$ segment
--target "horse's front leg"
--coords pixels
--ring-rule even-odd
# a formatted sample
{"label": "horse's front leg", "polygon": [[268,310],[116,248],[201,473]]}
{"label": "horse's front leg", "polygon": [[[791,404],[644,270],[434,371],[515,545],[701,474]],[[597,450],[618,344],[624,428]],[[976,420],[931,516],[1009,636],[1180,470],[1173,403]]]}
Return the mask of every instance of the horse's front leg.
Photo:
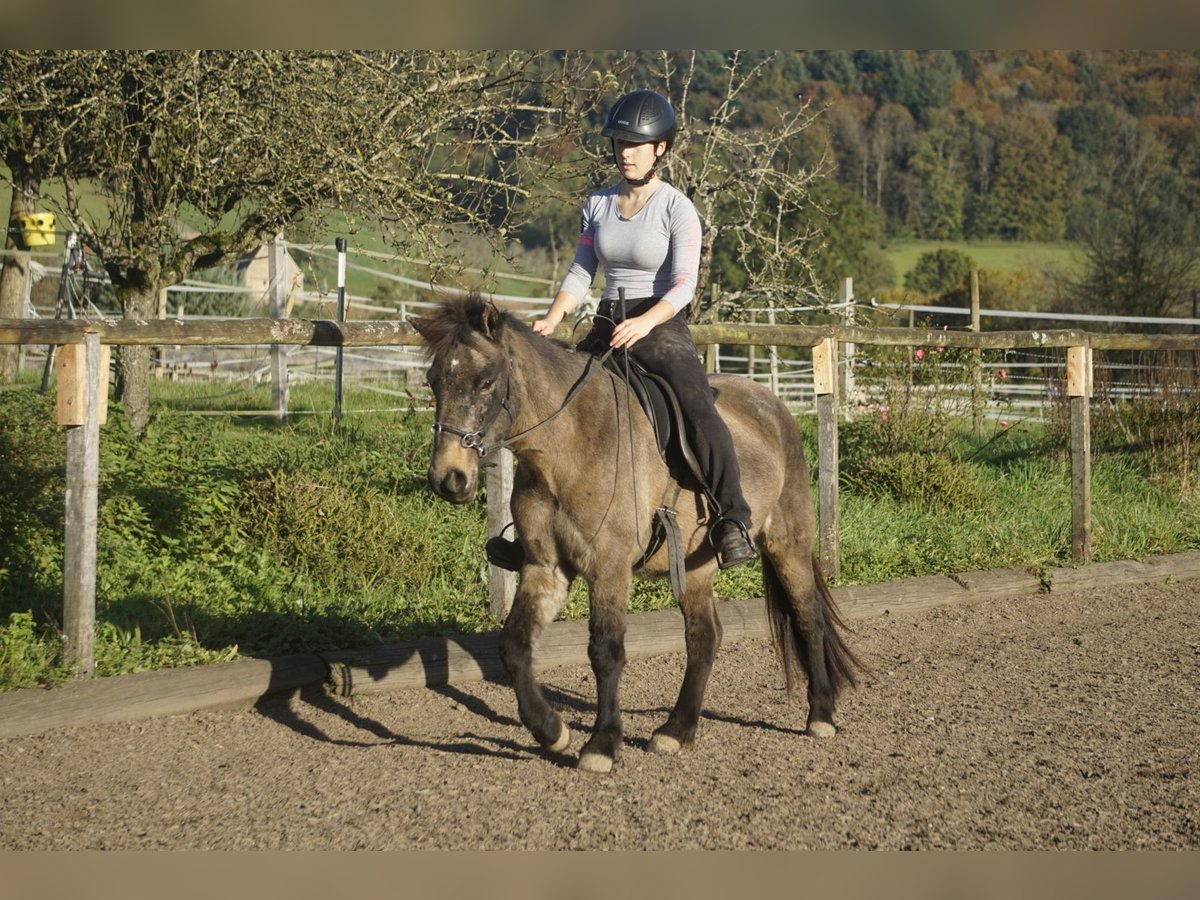
{"label": "horse's front leg", "polygon": [[558,713],[548,704],[534,675],[532,663],[533,649],[546,624],[552,621],[565,600],[569,581],[559,568],[544,565],[528,564],[523,569],[511,611],[505,621],[500,638],[501,659],[513,683],[517,698],[519,718],[542,746],[553,752],[562,752],[570,743],[570,732]]}
{"label": "horse's front leg", "polygon": [[598,710],[593,734],[580,752],[578,767],[588,771],[605,773],[610,771],[619,752],[623,734],[619,701],[619,681],[625,665],[625,615],[630,584],[630,576],[626,573],[594,579],[590,585],[589,656],[597,684]]}

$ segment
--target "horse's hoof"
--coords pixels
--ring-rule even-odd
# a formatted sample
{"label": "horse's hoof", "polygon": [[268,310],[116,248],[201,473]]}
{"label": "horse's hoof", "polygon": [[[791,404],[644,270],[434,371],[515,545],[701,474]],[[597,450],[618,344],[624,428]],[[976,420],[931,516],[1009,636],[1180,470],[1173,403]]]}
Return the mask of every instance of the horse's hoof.
{"label": "horse's hoof", "polygon": [[652,736],[649,744],[650,750],[656,753],[667,755],[677,755],[681,749],[681,743],[673,737],[661,733],[657,733]]}
{"label": "horse's hoof", "polygon": [[551,745],[546,748],[551,752],[558,753],[564,751],[570,743],[571,735],[569,728],[563,723],[559,738]]}
{"label": "horse's hoof", "polygon": [[837,734],[837,729],[833,724],[828,722],[814,721],[809,724],[807,731],[810,736],[821,738],[829,738]]}
{"label": "horse's hoof", "polygon": [[578,768],[589,772],[604,774],[611,772],[613,766],[613,762],[612,758],[602,754],[596,753],[583,753],[579,758],[577,765]]}

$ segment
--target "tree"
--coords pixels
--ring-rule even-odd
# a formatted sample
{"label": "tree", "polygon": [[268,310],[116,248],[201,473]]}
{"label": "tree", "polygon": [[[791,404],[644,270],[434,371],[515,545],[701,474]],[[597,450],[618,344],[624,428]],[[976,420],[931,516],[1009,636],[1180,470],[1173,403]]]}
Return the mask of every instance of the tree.
{"label": "tree", "polygon": [[975,265],[970,256],[962,251],[949,248],[940,248],[921,254],[913,268],[904,277],[905,288],[925,294],[932,299],[945,299],[961,295],[968,282]]}
{"label": "tree", "polygon": [[975,237],[995,236],[1012,240],[1058,240],[1064,236],[1066,219],[1065,212],[1070,153],[1069,142],[1064,138],[1059,138],[1052,125],[1039,116],[1028,114],[1010,114],[990,125],[987,130],[993,142],[987,171],[983,173],[987,180],[974,202],[971,233]]}
{"label": "tree", "polygon": [[[0,147],[10,177],[11,195],[5,250],[28,251],[22,238],[21,217],[38,211],[42,181],[63,165],[72,154],[81,122],[85,121],[95,100],[79,87],[89,80],[94,59],[76,51],[0,51]],[[0,280],[0,318],[23,318],[24,289],[29,275],[26,269],[28,259],[10,252],[4,257]],[[0,348],[0,383],[13,381],[17,374],[18,347],[4,344]]]}
{"label": "tree", "polygon": [[[502,240],[528,192],[523,183],[562,163],[555,148],[572,137],[603,85],[589,81],[573,56],[509,52],[106,52],[94,54],[100,78],[79,84],[80,92],[96,101],[85,124],[89,152],[58,173],[65,187],[64,213],[103,262],[126,317],[150,315],[159,289],[245,252],[279,232],[319,229],[331,214],[342,211],[378,221],[396,249],[420,252],[442,267],[452,265],[455,229],[464,228]],[[141,433],[148,419],[149,347],[124,347],[118,358],[118,390],[135,433]],[[92,191],[102,199],[102,210],[90,213],[83,199]],[[193,228],[196,236],[181,236],[181,221]]]}
{"label": "tree", "polygon": [[910,167],[923,186],[923,200],[921,212],[921,233],[928,238],[951,240],[961,239],[963,232],[966,181],[963,174],[964,169],[960,135],[951,117],[939,111],[930,115],[936,121],[933,126],[917,135],[914,141],[914,151],[910,160]]}
{"label": "tree", "polygon": [[694,321],[715,319],[723,307],[739,300],[736,294],[720,295],[701,313],[699,305],[712,274],[716,242],[725,242],[729,259],[740,268],[744,290],[783,304],[819,300],[826,295],[813,268],[813,253],[821,237],[820,225],[798,213],[812,211],[811,186],[829,172],[828,158],[805,141],[805,133],[819,112],[803,101],[777,111],[774,122],[745,126],[739,119],[743,100],[774,60],[769,54],[748,67],[739,52],[726,56],[723,94],[712,111],[702,118],[688,117],[690,89],[694,81],[695,52],[676,57],[664,51],[659,58],[662,82],[672,95],[684,123],[670,158],[671,179],[695,203],[703,228],[700,277],[692,309]]}
{"label": "tree", "polygon": [[883,216],[873,209],[855,192],[831,177],[814,184],[812,191],[814,206],[809,217],[817,219],[822,232],[822,238],[813,251],[813,267],[821,285],[838,285],[843,278],[853,277],[856,295],[871,296],[884,289],[894,287],[896,279],[895,269],[879,248],[883,230]]}
{"label": "tree", "polygon": [[873,176],[873,201],[875,208],[885,213],[895,212],[896,204],[892,203],[888,190],[901,161],[907,157],[915,129],[912,116],[904,106],[892,103],[884,105],[877,109],[869,124],[869,149]]}
{"label": "tree", "polygon": [[1101,192],[1091,200],[1093,212],[1085,238],[1086,264],[1083,276],[1069,284],[1067,296],[1070,307],[1077,310],[1125,315],[1164,316],[1190,312],[1189,302],[1200,281],[1200,234],[1196,209],[1189,204],[1181,173],[1167,163],[1165,147],[1151,130],[1133,121],[1121,131],[1107,160],[1107,175]]}

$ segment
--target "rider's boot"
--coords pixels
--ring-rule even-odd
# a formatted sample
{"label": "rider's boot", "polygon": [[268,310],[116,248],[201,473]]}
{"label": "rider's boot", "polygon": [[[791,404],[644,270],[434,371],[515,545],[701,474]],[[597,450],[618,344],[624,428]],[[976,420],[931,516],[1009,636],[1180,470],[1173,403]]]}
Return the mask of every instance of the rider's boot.
{"label": "rider's boot", "polygon": [[709,536],[720,569],[729,569],[754,560],[757,555],[757,549],[746,526],[736,519],[720,518],[715,522],[710,531]]}

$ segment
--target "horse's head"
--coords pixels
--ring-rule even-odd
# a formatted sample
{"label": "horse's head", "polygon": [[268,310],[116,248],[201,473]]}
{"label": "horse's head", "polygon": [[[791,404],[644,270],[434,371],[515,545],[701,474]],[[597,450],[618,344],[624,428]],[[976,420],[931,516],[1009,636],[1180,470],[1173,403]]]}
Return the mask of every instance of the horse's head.
{"label": "horse's head", "polygon": [[472,502],[478,490],[480,461],[506,435],[516,415],[516,399],[512,395],[512,361],[500,339],[507,320],[495,304],[474,296],[448,301],[426,316],[409,320],[427,342],[430,361],[428,378],[435,400],[434,442],[428,477],[431,488],[441,497],[453,503]]}

